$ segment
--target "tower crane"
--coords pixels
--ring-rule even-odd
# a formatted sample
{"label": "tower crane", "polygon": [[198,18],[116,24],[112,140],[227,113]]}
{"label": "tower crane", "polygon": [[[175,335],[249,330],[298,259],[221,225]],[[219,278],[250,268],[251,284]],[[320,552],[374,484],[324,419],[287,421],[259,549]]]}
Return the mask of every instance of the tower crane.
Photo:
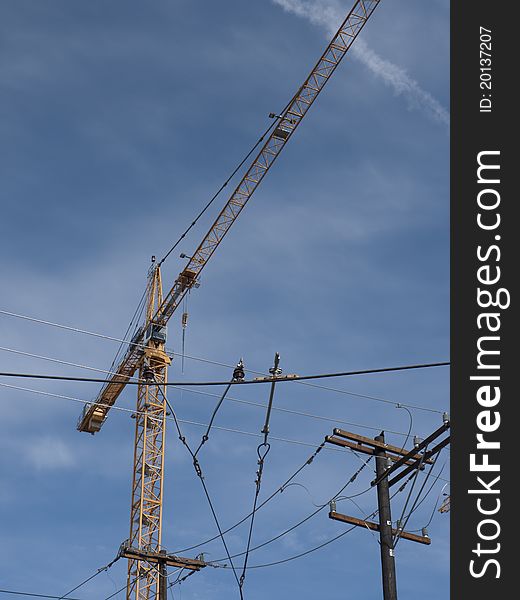
{"label": "tower crane", "polygon": [[[153,262],[148,274],[145,318],[130,342],[121,361],[94,401],[86,405],[78,421],[77,430],[94,434],[100,430],[115,402],[129,380],[138,372],[137,399],[130,528],[128,560],[127,600],[161,600],[160,581],[165,572],[157,565],[166,564],[153,558],[164,552],[161,546],[161,531],[163,494],[167,373],[171,360],[165,350],[168,321],[191,289],[197,287],[200,274],[231,227],[301,122],[381,0],[355,0],[354,5],[311,72],[281,114],[270,114],[276,121],[267,140],[248,168],[234,191],[209,230],[165,296],[163,294],[160,263]],[[179,558],[184,568],[200,568],[200,561]],[[148,564],[147,569],[141,566],[142,561]]]}

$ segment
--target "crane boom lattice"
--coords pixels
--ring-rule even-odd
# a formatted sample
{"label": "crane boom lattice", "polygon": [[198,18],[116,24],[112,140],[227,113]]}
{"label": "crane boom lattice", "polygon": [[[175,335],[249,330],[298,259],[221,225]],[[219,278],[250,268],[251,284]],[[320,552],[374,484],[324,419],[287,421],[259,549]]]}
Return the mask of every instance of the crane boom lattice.
{"label": "crane boom lattice", "polygon": [[78,422],[78,430],[94,434],[100,430],[109,412],[131,377],[139,373],[136,418],[130,534],[128,546],[131,550],[128,567],[127,600],[158,600],[160,596],[160,578],[165,576],[151,558],[164,551],[161,546],[164,457],[164,442],[166,411],[166,384],[168,367],[171,361],[165,351],[167,323],[189,290],[198,285],[199,275],[301,122],[327,82],[378,5],[381,0],[356,0],[351,10],[305,81],[280,115],[272,115],[276,121],[265,143],[248,168],[220,213],[165,297],[163,299],[160,263],[152,265],[149,273],[146,320],[137,330],[115,372],[101,390],[95,400],[86,406]]}

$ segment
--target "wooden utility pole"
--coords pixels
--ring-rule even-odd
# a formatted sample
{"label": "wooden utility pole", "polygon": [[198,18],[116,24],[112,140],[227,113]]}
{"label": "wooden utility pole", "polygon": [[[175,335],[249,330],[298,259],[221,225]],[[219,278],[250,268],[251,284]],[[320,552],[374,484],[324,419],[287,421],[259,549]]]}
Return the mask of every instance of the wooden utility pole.
{"label": "wooden utility pole", "polygon": [[[376,462],[376,475],[379,481],[377,487],[378,506],[381,561],[382,571],[383,595],[384,600],[397,600],[397,592],[395,562],[393,545],[392,524],[390,501],[388,478],[383,476],[386,470],[387,460],[387,455],[385,451],[377,447],[375,448]],[[384,444],[385,442],[384,431],[380,435],[375,437],[375,440]]]}
{"label": "wooden utility pole", "polygon": [[198,571],[207,565],[203,560],[180,557],[166,552],[167,551],[162,549],[157,552],[143,550],[133,547],[127,541],[122,544],[120,551],[120,556],[126,558],[139,564],[144,562],[151,566],[149,569],[144,571],[145,576],[149,571],[154,571],[158,581],[157,590],[158,594],[156,596],[158,600],[167,600],[167,590],[168,586],[167,573],[167,566],[194,571]]}
{"label": "wooden utility pole", "polygon": [[167,575],[166,554],[166,550],[160,550],[159,553],[160,555],[164,555],[164,559],[159,561],[158,565],[159,577],[159,600],[167,600]]}
{"label": "wooden utility pole", "polygon": [[376,479],[371,482],[372,486],[377,488],[379,523],[376,523],[337,513],[335,502],[332,502],[328,518],[379,532],[382,574],[383,600],[397,600],[397,591],[394,547],[399,538],[430,546],[431,540],[424,529],[422,537],[405,531],[400,527],[396,529],[392,528],[392,523],[389,488],[411,472],[424,469],[425,465],[434,463],[432,457],[442,450],[450,441],[449,435],[431,449],[426,450],[430,443],[450,428],[449,415],[443,414],[443,425],[424,440],[415,444],[413,449],[409,451],[386,443],[384,432],[373,439],[336,428],[332,431],[334,435],[325,437],[326,442],[376,457]]}

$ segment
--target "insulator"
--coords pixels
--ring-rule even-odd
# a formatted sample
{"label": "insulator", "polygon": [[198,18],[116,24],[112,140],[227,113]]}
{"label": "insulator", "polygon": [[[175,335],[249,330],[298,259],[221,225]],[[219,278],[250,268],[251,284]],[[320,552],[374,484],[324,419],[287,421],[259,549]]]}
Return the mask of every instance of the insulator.
{"label": "insulator", "polygon": [[414,447],[416,447],[417,448],[420,444],[422,440],[421,439],[419,436],[414,436],[414,441],[413,439]]}
{"label": "insulator", "polygon": [[443,422],[446,425],[450,423],[450,418],[449,413],[445,412],[444,412],[442,416]]}
{"label": "insulator", "polygon": [[423,527],[422,530],[422,536],[425,537],[429,537],[427,528],[425,527]]}
{"label": "insulator", "polygon": [[403,529],[401,520],[397,520],[396,527],[398,531],[401,531]]}
{"label": "insulator", "polygon": [[233,380],[240,381],[244,379],[245,375],[243,360],[241,358],[240,360],[237,364],[233,372]]}
{"label": "insulator", "polygon": [[387,456],[385,463],[385,467],[386,469],[390,469],[392,465],[392,460],[388,457]]}
{"label": "insulator", "polygon": [[187,327],[188,317],[188,313],[186,312],[185,311],[182,315],[182,327],[185,328]]}
{"label": "insulator", "polygon": [[336,512],[336,502],[333,500],[332,499],[329,503],[330,512]]}

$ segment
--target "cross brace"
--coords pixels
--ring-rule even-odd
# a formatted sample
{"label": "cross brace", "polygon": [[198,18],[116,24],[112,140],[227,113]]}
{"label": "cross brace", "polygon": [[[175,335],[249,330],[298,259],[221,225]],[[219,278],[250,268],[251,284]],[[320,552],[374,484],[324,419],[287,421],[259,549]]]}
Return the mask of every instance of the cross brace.
{"label": "cross brace", "polygon": [[[329,518],[357,526],[366,528],[375,531],[379,531],[380,528],[378,523],[363,520],[332,511],[329,514]],[[399,536],[408,540],[427,545],[431,545],[431,539],[427,536],[421,536],[402,531]],[[392,535],[396,535],[400,532],[396,529],[392,529]]]}
{"label": "cross brace", "polygon": [[376,448],[379,448],[385,451],[402,456],[406,456],[406,458],[416,460],[420,458],[416,448],[410,452],[404,449],[363,436],[342,430],[343,429],[335,428],[332,433],[337,436]]}
{"label": "cross brace", "polygon": [[[371,447],[368,447],[360,443],[349,442],[349,441],[333,436],[326,436],[325,439],[326,442],[342,447],[346,447],[351,449],[355,451],[370,455],[375,455],[375,449]],[[386,457],[393,461],[398,461],[399,457],[397,456],[389,455]],[[410,465],[414,465],[415,461],[408,460],[405,464]]]}
{"label": "cross brace", "polygon": [[151,552],[131,547],[128,547],[122,550],[121,555],[124,558],[135,560],[145,561],[152,564],[165,564],[172,567],[188,569],[188,570],[197,571],[206,566],[206,562],[196,559],[194,559],[179,557],[172,554]]}

